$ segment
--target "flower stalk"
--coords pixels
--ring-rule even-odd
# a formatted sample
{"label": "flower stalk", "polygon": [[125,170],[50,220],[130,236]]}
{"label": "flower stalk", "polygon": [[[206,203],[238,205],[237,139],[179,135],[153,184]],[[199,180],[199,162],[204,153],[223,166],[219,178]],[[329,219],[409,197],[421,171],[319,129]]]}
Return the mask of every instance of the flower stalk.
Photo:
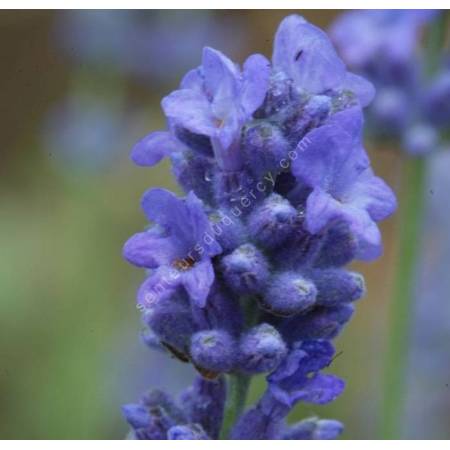
{"label": "flower stalk", "polygon": [[426,163],[424,158],[410,158],[406,156],[400,197],[399,223],[401,227],[398,255],[396,267],[397,273],[390,315],[390,333],[387,344],[387,354],[385,366],[385,382],[381,422],[381,436],[385,439],[393,439],[399,437],[405,392],[405,380],[408,355],[408,347],[410,331],[410,319],[417,258],[420,250],[420,240],[424,201],[424,194]]}
{"label": "flower stalk", "polygon": [[[405,156],[404,167],[400,196],[399,223],[401,230],[399,234],[399,244],[396,268],[396,277],[391,305],[389,330],[385,368],[383,396],[380,421],[380,436],[384,439],[397,439],[401,437],[403,412],[405,399],[405,381],[407,373],[408,351],[410,337],[411,315],[413,308],[414,289],[416,277],[417,260],[420,254],[421,244],[421,235],[425,197],[427,162],[426,158],[413,158]],[[433,76],[439,66],[442,46],[445,38],[445,14],[441,14],[435,23],[431,25],[428,33],[426,46],[427,64],[426,68],[428,76]]]}
{"label": "flower stalk", "polygon": [[231,429],[243,411],[246,403],[247,395],[251,380],[250,376],[239,374],[230,374],[228,377],[227,391],[228,399],[225,407],[224,418],[222,428],[220,435],[220,439],[228,439]]}

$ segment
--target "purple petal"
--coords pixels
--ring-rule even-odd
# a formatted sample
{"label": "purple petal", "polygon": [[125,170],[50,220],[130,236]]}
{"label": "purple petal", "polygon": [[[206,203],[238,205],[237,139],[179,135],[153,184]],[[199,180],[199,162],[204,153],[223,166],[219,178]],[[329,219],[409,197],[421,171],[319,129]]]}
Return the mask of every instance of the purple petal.
{"label": "purple petal", "polygon": [[280,438],[282,424],[280,420],[264,413],[260,407],[256,406],[251,408],[241,415],[234,425],[231,434],[231,440],[275,440]]}
{"label": "purple petal", "polygon": [[202,308],[206,305],[206,301],[212,285],[214,281],[215,276],[212,264],[210,260],[206,259],[195,264],[193,268],[182,273],[182,282],[191,299],[196,306]]}
{"label": "purple petal", "polygon": [[[231,164],[232,157],[232,153],[230,149],[234,141],[236,141],[240,134],[242,114],[237,111],[230,111],[229,113],[222,123],[221,127],[217,129],[217,139],[212,139],[212,143],[216,153],[216,159],[220,153],[225,160],[224,164]],[[237,147],[235,144],[233,148]]]}
{"label": "purple petal", "polygon": [[313,130],[304,137],[297,147],[298,157],[292,165],[292,173],[312,188],[321,188],[338,200],[344,202],[355,181],[362,172],[367,169],[370,163],[367,155],[361,143],[362,120],[361,115],[357,113],[358,109],[353,109],[346,112],[339,113],[339,117],[331,119],[329,124]]}
{"label": "purple petal", "polygon": [[150,274],[150,275],[143,283],[140,287],[137,294],[137,304],[144,308],[148,308],[156,302],[162,301],[166,301],[175,291],[180,282],[181,278],[180,273],[174,269],[166,266],[162,266]]}
{"label": "purple petal", "polygon": [[282,21],[277,31],[274,42],[273,63],[275,67],[281,70],[291,77],[298,86],[314,94],[319,94],[329,89],[339,87],[344,79],[346,71],[343,63],[337,55],[327,35],[318,28],[310,24],[302,17],[295,15],[290,15]]}
{"label": "purple petal", "polygon": [[197,248],[196,253],[200,252],[208,256],[214,256],[222,251],[220,245],[215,241],[208,218],[205,212],[203,202],[191,191],[185,199],[179,198],[168,190],[156,188],[150,190],[145,193],[142,199],[142,207],[147,217],[151,220],[164,227],[169,234],[174,247],[178,250],[178,256],[185,258],[194,257],[188,254]]}
{"label": "purple petal", "polygon": [[358,98],[360,102],[361,106],[365,107],[371,103],[375,96],[375,88],[371,82],[362,77],[349,72],[347,72],[343,81],[341,88],[344,90],[348,90],[354,93]]}
{"label": "purple petal", "polygon": [[127,261],[139,267],[154,268],[164,264],[170,264],[177,255],[177,249],[174,248],[173,241],[169,238],[158,235],[150,230],[145,232],[135,234],[124,244],[123,255]]}
{"label": "purple petal", "polygon": [[355,258],[367,261],[376,260],[382,253],[382,241],[380,232],[376,223],[372,220],[367,212],[363,210],[356,210],[351,210],[353,214],[348,216],[348,220],[351,232],[358,238],[358,249]]}
{"label": "purple petal", "polygon": [[127,404],[122,406],[122,412],[128,423],[135,429],[147,427],[150,423],[151,419],[150,414],[148,410],[145,406],[138,404]]}
{"label": "purple petal", "polygon": [[290,397],[292,405],[300,400],[307,403],[320,404],[326,404],[336,399],[343,391],[345,387],[345,382],[336,376],[330,375],[318,374],[309,380],[307,384],[300,390],[292,392]]}
{"label": "purple petal", "polygon": [[189,214],[184,200],[167,190],[159,188],[154,188],[146,192],[141,200],[141,204],[144,211],[149,220],[153,221],[166,229],[170,234],[172,239],[180,245],[185,244],[180,250],[180,253],[189,249],[185,248],[192,240],[189,227],[190,221]]}
{"label": "purple petal", "polygon": [[254,54],[245,61],[243,68],[243,78],[242,97],[241,102],[246,114],[250,116],[255,111],[260,107],[263,102],[267,92],[269,84],[270,70],[270,63],[265,57],[259,54]]}
{"label": "purple petal", "polygon": [[318,233],[328,225],[333,222],[344,222],[348,224],[351,232],[358,238],[358,249],[356,257],[363,260],[373,260],[380,256],[382,249],[381,236],[378,228],[365,209],[358,208],[358,206],[351,203],[342,203],[334,199],[332,196],[320,189],[315,189],[310,195],[307,200],[306,217],[306,229],[312,233]]}
{"label": "purple petal", "polygon": [[169,132],[161,131],[157,131],[146,136],[134,145],[131,152],[131,158],[138,166],[151,166],[156,165],[159,161],[177,150],[177,144]]}
{"label": "purple petal", "polygon": [[283,436],[283,440],[328,440],[335,439],[342,433],[344,428],[342,424],[335,420],[309,418],[297,423],[292,426],[286,427]]}
{"label": "purple petal", "polygon": [[332,221],[345,217],[340,203],[333,198],[330,194],[321,189],[314,189],[307,199],[306,214],[306,227],[309,232],[315,234],[319,232]]}
{"label": "purple petal", "polygon": [[356,206],[367,211],[372,219],[376,221],[380,221],[385,219],[391,215],[397,208],[397,203],[395,195],[388,185],[380,178],[374,175],[371,169],[366,169],[359,177],[353,188],[352,193],[348,197],[349,201]]}
{"label": "purple petal", "polygon": [[199,92],[203,92],[203,88],[204,78],[202,75],[200,68],[196,68],[189,71],[183,78],[180,84],[180,89],[188,89],[193,90]]}
{"label": "purple petal", "polygon": [[334,196],[344,192],[357,176],[368,164],[368,159],[360,145],[355,145],[353,137],[342,128],[333,124],[320,127],[307,134],[297,147],[299,157],[293,162],[292,169],[293,174],[312,188],[321,188]]}
{"label": "purple petal", "polygon": [[202,246],[206,255],[210,256],[214,256],[222,252],[222,248],[215,239],[211,227],[209,220],[205,212],[203,202],[191,191],[186,198],[186,206],[189,216],[189,226],[191,229],[191,235],[195,241],[195,243]]}
{"label": "purple petal", "polygon": [[308,355],[305,351],[301,349],[296,348],[291,350],[287,356],[277,369],[277,370],[269,375],[268,379],[271,384],[276,384],[281,381],[295,374],[299,367],[302,361],[306,359]]}
{"label": "purple petal", "polygon": [[220,52],[209,47],[205,47],[203,51],[202,64],[207,95],[214,99],[222,99],[231,101],[236,98],[238,91],[238,78],[239,76],[237,68],[233,62]]}
{"label": "purple petal", "polygon": [[201,426],[196,424],[188,424],[184,425],[177,425],[170,428],[167,433],[168,440],[209,440],[210,438],[205,432]]}
{"label": "purple petal", "polygon": [[304,372],[312,372],[320,370],[327,366],[331,363],[335,350],[333,346],[330,341],[324,340],[308,340],[300,343],[300,348],[308,354],[308,358],[306,360],[302,361],[301,368]]}
{"label": "purple petal", "polygon": [[205,96],[201,93],[191,89],[183,89],[172,92],[162,100],[162,107],[167,118],[195,133],[209,136],[213,136],[217,130],[214,124],[214,118],[211,112],[210,104]]}
{"label": "purple petal", "polygon": [[332,125],[340,128],[351,136],[355,144],[361,144],[363,137],[363,131],[364,119],[363,110],[359,106],[355,106],[350,108],[345,109],[334,114],[331,117],[327,122],[328,125]]}

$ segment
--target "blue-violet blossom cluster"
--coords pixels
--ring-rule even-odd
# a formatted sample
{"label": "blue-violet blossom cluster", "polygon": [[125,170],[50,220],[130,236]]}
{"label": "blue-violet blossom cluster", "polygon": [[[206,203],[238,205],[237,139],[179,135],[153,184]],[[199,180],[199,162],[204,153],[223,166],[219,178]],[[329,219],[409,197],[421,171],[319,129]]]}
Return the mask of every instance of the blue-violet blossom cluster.
{"label": "blue-violet blossom cluster", "polygon": [[[163,99],[162,107],[167,119],[167,130],[153,132],[136,144],[132,151],[132,161],[141,166],[153,166],[165,157],[170,158],[175,178],[186,193],[183,198],[163,189],[151,189],[142,197],[142,208],[153,226],[131,237],[124,246],[124,256],[131,264],[147,269],[147,277],[138,291],[137,300],[146,329],[144,339],[149,346],[161,348],[198,369],[198,379],[176,400],[162,391],[150,391],[136,403],[122,407],[133,439],[310,439],[335,439],[344,427],[337,421],[308,418],[291,426],[284,421],[297,402],[323,404],[333,401],[344,390],[344,381],[323,371],[332,363],[335,351],[331,342],[353,315],[353,302],[364,296],[364,277],[343,267],[354,259],[372,260],[380,256],[382,243],[377,223],[392,214],[397,204],[391,189],[374,174],[362,142],[363,119],[362,108],[372,100],[375,89],[364,79],[347,71],[325,33],[296,14],[283,19],[275,37],[272,61],[259,54],[251,55],[241,68],[215,49],[204,48],[201,66],[187,73],[178,89]],[[247,379],[257,374],[266,374],[267,388],[259,400],[224,429],[224,416],[230,401],[230,379]]]}
{"label": "blue-violet blossom cluster", "polygon": [[438,17],[440,11],[432,10],[365,10],[347,12],[340,16],[331,28],[330,34],[342,58],[351,69],[373,82],[377,90],[377,95],[369,110],[369,129],[376,138],[399,141],[403,149],[410,155],[421,156],[445,146],[445,129],[450,123],[450,66],[444,60],[440,61],[438,70],[430,77],[427,71],[427,49],[420,51],[419,46],[425,26]]}

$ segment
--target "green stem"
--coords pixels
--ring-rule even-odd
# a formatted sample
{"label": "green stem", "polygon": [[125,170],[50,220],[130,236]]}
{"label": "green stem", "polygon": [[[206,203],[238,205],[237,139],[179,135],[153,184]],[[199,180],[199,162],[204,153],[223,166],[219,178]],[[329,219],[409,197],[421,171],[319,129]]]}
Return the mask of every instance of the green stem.
{"label": "green stem", "polygon": [[396,280],[394,288],[394,300],[391,305],[389,334],[387,345],[387,357],[386,361],[384,395],[382,407],[381,426],[381,437],[385,439],[395,439],[399,436],[403,412],[408,348],[410,325],[411,299],[412,301],[417,257],[420,249],[421,220],[424,203],[425,160],[420,158],[408,158],[405,163],[402,181],[401,199],[399,215],[400,232],[399,237],[399,251],[396,269]]}
{"label": "green stem", "polygon": [[446,25],[448,14],[448,12],[441,12],[435,22],[430,25],[425,45],[426,59],[427,64],[426,67],[428,76],[430,77],[435,74],[438,69],[441,62],[442,52],[442,48],[445,43],[446,33]]}
{"label": "green stem", "polygon": [[[401,197],[399,216],[400,231],[399,236],[399,248],[394,289],[394,300],[391,304],[389,333],[388,338],[384,385],[380,422],[381,426],[380,433],[383,439],[395,439],[400,437],[404,403],[410,329],[410,315],[412,308],[413,291],[416,274],[416,265],[421,243],[421,230],[424,202],[425,177],[426,173],[426,160],[421,158],[409,158],[405,162],[402,180]],[[446,14],[442,13],[436,22],[430,25],[426,42],[425,49],[427,60],[427,73],[430,78],[439,67],[442,47],[445,39],[446,21]]]}
{"label": "green stem", "polygon": [[229,438],[229,434],[233,425],[241,414],[245,406],[247,394],[251,379],[250,377],[242,374],[230,374],[228,377],[228,383],[227,400],[222,428],[220,436],[220,439],[225,439]]}
{"label": "green stem", "polygon": [[[248,391],[251,381],[251,376],[240,373],[232,373],[227,376],[227,401],[225,407],[224,417],[220,435],[220,439],[228,439],[231,429],[243,411],[245,406]],[[242,297],[240,301],[244,317],[245,324],[247,328],[255,325],[258,319],[259,311],[256,307],[256,299],[251,297]]]}

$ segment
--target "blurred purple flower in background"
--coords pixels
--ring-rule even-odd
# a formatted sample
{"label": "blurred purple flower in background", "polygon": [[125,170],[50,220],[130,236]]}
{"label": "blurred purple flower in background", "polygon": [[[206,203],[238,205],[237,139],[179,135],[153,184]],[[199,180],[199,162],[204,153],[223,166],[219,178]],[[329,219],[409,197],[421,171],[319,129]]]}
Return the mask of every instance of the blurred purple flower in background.
{"label": "blurred purple flower in background", "polygon": [[126,75],[136,77],[147,84],[153,82],[165,84],[170,83],[198,61],[198,56],[206,42],[232,53],[239,49],[241,40],[244,36],[244,30],[236,20],[231,21],[227,17],[219,19],[212,11],[158,11],[126,10],[114,11],[110,10],[94,11],[79,10],[61,13],[57,29],[63,50],[73,60],[97,70],[113,69]]}
{"label": "blurred purple flower in background", "polygon": [[45,150],[59,163],[75,170],[79,170],[89,173],[105,170],[113,165],[119,158],[123,158],[123,149],[127,142],[127,137],[130,133],[131,125],[128,121],[129,117],[122,111],[115,108],[109,103],[90,96],[72,96],[67,98],[50,111],[43,129],[43,145]]}
{"label": "blurred purple flower in background", "polygon": [[440,127],[444,124],[448,125],[450,118],[446,105],[450,90],[447,78],[448,69],[441,60],[438,73],[430,79],[426,65],[426,48],[421,50],[420,45],[425,27],[442,13],[437,10],[363,10],[347,12],[341,15],[330,28],[330,34],[337,47],[338,51],[350,68],[363,75],[373,83],[377,90],[377,96],[368,111],[368,128],[373,137],[394,140],[400,143],[405,151],[414,156],[422,156],[441,147]]}
{"label": "blurred purple flower in background", "polygon": [[212,11],[150,11],[126,10],[116,11],[75,10],[61,12],[57,17],[55,35],[59,48],[68,58],[72,65],[70,89],[67,99],[62,100],[50,113],[43,131],[43,145],[46,151],[67,166],[88,172],[105,170],[115,164],[128,146],[127,142],[135,139],[136,126],[132,123],[141,112],[131,110],[126,103],[128,92],[127,80],[140,81],[156,90],[158,85],[172,82],[193,65],[198,64],[198,56],[206,41],[235,53],[240,47],[243,29],[236,20],[230,21],[225,17],[218,18]]}

